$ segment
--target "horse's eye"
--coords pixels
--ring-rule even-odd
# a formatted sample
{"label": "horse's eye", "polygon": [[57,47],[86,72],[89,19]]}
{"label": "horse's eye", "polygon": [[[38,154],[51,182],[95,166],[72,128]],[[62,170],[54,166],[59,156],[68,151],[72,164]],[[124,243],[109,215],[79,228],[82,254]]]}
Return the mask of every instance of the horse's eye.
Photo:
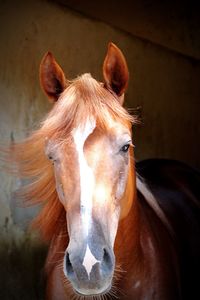
{"label": "horse's eye", "polygon": [[125,154],[127,152],[130,146],[130,144],[125,144],[125,145],[121,147],[120,151],[124,152]]}

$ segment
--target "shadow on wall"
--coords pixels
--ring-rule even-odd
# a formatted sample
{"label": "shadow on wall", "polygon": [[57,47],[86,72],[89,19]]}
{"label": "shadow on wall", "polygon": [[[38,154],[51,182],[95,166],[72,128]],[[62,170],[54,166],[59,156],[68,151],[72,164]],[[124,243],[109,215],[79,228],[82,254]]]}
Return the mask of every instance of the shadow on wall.
{"label": "shadow on wall", "polygon": [[43,245],[37,243],[33,243],[30,235],[26,234],[22,242],[17,242],[13,239],[8,241],[7,239],[0,241],[0,299],[5,300],[19,300],[17,299],[26,300],[37,300],[44,299],[45,276],[44,275],[44,264],[47,251],[47,248]]}

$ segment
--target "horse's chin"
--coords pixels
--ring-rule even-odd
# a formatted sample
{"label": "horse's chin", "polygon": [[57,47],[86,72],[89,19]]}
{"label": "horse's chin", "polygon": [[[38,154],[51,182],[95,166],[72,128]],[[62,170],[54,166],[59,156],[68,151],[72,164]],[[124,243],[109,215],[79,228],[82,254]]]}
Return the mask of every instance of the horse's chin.
{"label": "horse's chin", "polygon": [[91,297],[96,297],[100,296],[99,297],[108,293],[111,289],[111,285],[107,286],[109,287],[96,291],[98,290],[88,289],[74,289],[74,291],[79,297],[81,296],[85,298],[88,297],[88,298]]}

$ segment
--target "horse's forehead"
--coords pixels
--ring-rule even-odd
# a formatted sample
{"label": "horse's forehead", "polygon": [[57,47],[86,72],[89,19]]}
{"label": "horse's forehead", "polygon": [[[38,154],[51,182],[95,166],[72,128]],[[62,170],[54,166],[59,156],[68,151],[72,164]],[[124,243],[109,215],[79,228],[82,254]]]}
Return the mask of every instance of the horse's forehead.
{"label": "horse's forehead", "polygon": [[84,124],[79,125],[75,128],[72,130],[72,134],[77,150],[83,147],[85,142],[91,134],[96,138],[92,141],[97,141],[99,136],[106,136],[110,138],[112,141],[112,139],[116,139],[117,141],[117,137],[128,135],[130,135],[130,131],[129,127],[125,124],[117,121],[111,118],[107,120],[107,125],[105,130],[99,129],[98,124],[98,122],[96,122],[95,118],[91,117],[89,118],[88,118]]}
{"label": "horse's forehead", "polygon": [[96,122],[95,118],[88,118],[83,126],[82,124],[72,130],[72,135],[74,139],[76,146],[77,150],[79,150],[84,147],[83,146],[88,137],[94,130],[96,126]]}

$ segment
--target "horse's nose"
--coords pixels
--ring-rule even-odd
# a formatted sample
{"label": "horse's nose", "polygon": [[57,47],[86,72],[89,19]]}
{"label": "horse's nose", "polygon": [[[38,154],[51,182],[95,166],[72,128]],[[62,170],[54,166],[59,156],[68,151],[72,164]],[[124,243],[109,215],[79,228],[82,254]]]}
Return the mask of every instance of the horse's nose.
{"label": "horse's nose", "polygon": [[76,290],[80,293],[87,295],[98,294],[103,292],[109,288],[111,284],[114,268],[115,260],[113,251],[108,247],[102,247],[101,252],[100,250],[91,252],[89,246],[87,246],[84,255],[81,259],[79,254],[78,256],[75,251],[71,251],[68,248],[65,257],[65,265],[64,267],[66,276],[70,281],[75,290]]}
{"label": "horse's nose", "polygon": [[103,251],[103,255],[101,263],[101,267],[104,273],[109,272],[110,272],[111,269],[114,268],[114,258],[113,251],[108,248],[104,248]]}
{"label": "horse's nose", "polygon": [[96,265],[99,267],[95,268],[100,270],[98,271],[105,275],[109,273],[113,269],[114,265],[114,257],[113,252],[111,249],[104,247],[102,250],[102,254],[100,259],[96,258],[92,253],[88,246],[87,246],[86,250],[85,255],[82,260],[81,260],[80,256],[75,255],[75,251],[71,253],[67,252],[66,251],[65,263],[65,267],[67,276],[69,279],[74,278],[74,273],[80,273],[80,269],[82,270],[81,279],[86,272],[88,276],[90,279],[92,276],[93,267]]}
{"label": "horse's nose", "polygon": [[71,262],[69,257],[69,253],[67,252],[66,251],[65,258],[65,264],[64,268],[67,276],[70,280],[73,280],[75,277],[74,267]]}

